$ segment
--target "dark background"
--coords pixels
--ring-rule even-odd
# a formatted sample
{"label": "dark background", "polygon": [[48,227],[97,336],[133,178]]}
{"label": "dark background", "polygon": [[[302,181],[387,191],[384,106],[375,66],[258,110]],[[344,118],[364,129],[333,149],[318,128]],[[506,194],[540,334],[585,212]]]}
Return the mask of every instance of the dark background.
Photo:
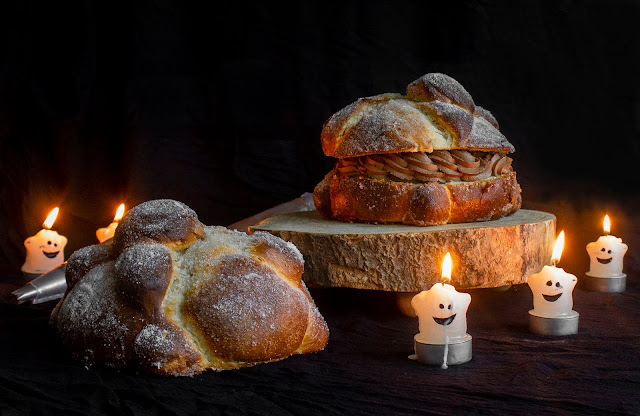
{"label": "dark background", "polygon": [[[194,209],[205,224],[227,225],[312,190],[334,162],[322,153],[319,136],[324,121],[340,108],[364,96],[387,92],[404,92],[407,84],[428,72],[443,72],[459,80],[479,104],[494,113],[505,135],[517,149],[513,163],[523,190],[524,208],[548,210],[558,216],[558,228],[567,228],[567,265],[587,267],[582,245],[598,236],[605,211],[612,216],[614,234],[632,242],[637,238],[627,218],[633,215],[638,193],[637,162],[640,157],[640,81],[638,21],[640,5],[637,1],[596,1],[312,2],[308,4],[241,3],[207,5],[161,0],[125,3],[82,1],[53,2],[19,1],[3,3],[0,23],[3,33],[0,72],[0,229],[0,263],[3,272],[15,272],[24,261],[23,239],[36,233],[54,205],[62,208],[54,229],[70,239],[65,254],[95,242],[95,229],[108,225],[121,201],[129,207],[154,198],[177,198]],[[575,226],[588,228],[589,238],[572,238]],[[572,243],[580,257],[571,261]]]}

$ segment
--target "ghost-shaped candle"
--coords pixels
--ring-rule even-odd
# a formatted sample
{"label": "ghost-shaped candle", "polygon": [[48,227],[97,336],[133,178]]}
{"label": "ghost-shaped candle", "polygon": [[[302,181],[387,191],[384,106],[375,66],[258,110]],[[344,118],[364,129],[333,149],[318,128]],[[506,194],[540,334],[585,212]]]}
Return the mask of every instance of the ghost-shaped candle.
{"label": "ghost-shaped candle", "polygon": [[122,218],[124,213],[125,208],[125,204],[120,204],[117,210],[112,223],[108,227],[96,229],[96,236],[99,242],[101,243],[113,237],[114,234],[119,222]]}
{"label": "ghost-shaped candle", "polygon": [[587,288],[595,291],[614,292],[623,292],[626,288],[626,274],[623,273],[623,258],[628,248],[626,244],[622,242],[622,239],[609,234],[610,232],[611,222],[609,216],[605,215],[603,222],[604,235],[599,237],[597,241],[587,244],[586,249],[590,258],[590,269],[586,274],[588,277],[585,281]]}
{"label": "ghost-shaped candle", "polygon": [[534,309],[529,311],[530,317],[530,330],[535,333],[546,335],[568,335],[577,333],[579,314],[573,310],[573,301],[572,292],[577,283],[577,277],[556,266],[560,259],[564,245],[564,231],[561,231],[556,241],[553,251],[551,265],[545,265],[541,271],[528,277],[527,282],[533,294],[533,301]]}
{"label": "ghost-shaped candle", "polygon": [[421,292],[413,297],[411,303],[419,320],[419,332],[414,338],[415,355],[409,357],[425,364],[438,365],[446,369],[448,364],[453,365],[467,363],[471,358],[471,337],[467,332],[466,313],[471,301],[471,296],[466,293],[457,292],[454,287],[446,282],[451,280],[452,259],[448,251],[443,261],[442,272],[442,282],[434,284],[429,290]]}
{"label": "ghost-shaped candle", "polygon": [[34,277],[47,272],[61,265],[64,261],[64,249],[68,239],[51,229],[60,209],[56,206],[49,214],[43,225],[43,229],[34,235],[26,239],[24,243],[26,250],[26,260],[21,269],[28,277]]}

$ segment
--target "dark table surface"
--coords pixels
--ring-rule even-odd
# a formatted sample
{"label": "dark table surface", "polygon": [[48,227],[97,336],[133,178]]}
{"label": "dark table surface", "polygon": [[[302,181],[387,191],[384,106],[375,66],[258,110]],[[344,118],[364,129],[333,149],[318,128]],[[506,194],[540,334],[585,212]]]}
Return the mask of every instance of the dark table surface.
{"label": "dark table surface", "polygon": [[627,291],[619,294],[587,292],[578,285],[574,292],[574,309],[580,313],[579,334],[565,337],[544,337],[528,332],[528,310],[532,308],[532,295],[527,285],[516,285],[505,291],[493,289],[470,290],[472,301],[468,311],[468,331],[473,338],[473,359],[468,363],[443,369],[422,365],[407,358],[413,351],[413,337],[417,332],[418,320],[400,313],[394,293],[335,288],[310,290],[331,331],[328,347],[319,353],[291,357],[279,362],[234,371],[208,372],[192,377],[178,378],[140,375],[124,370],[96,366],[88,368],[70,358],[48,331],[48,317],[55,303],[14,305],[7,293],[15,282],[1,285],[4,303],[0,304],[0,415],[25,414],[274,414],[278,415],[383,414],[640,414],[640,285],[636,276],[628,276]]}

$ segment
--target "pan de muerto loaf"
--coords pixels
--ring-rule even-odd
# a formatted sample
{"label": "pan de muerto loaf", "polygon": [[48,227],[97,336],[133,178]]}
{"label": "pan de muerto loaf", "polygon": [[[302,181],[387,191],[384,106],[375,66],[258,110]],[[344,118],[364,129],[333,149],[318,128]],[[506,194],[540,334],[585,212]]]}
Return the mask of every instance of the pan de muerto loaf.
{"label": "pan de muerto loaf", "polygon": [[447,75],[439,73],[429,73],[407,85],[406,95],[387,93],[361,98],[333,114],[322,127],[321,140],[324,153],[337,159],[336,165],[314,189],[314,203],[319,213],[330,219],[375,223],[399,223],[422,226],[492,220],[511,214],[521,208],[521,191],[508,154],[516,150],[499,130],[495,117],[487,110],[475,104],[470,94],[458,81]]}
{"label": "pan de muerto loaf", "polygon": [[182,203],[171,200],[154,200],[136,206],[121,220],[112,240],[78,250],[69,258],[66,270],[67,292],[51,314],[51,326],[72,354],[86,363],[132,368],[142,372],[169,375],[193,375],[208,369],[231,369],[280,360],[293,355],[321,351],[328,341],[328,328],[301,279],[304,260],[295,246],[268,233],[245,234],[221,227],[205,226],[199,221],[195,212]]}

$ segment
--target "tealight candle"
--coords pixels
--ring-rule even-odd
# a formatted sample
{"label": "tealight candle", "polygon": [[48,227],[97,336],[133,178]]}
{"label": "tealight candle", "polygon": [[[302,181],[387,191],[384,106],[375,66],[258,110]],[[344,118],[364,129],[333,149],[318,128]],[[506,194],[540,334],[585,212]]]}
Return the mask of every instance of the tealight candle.
{"label": "tealight candle", "polygon": [[67,242],[67,238],[50,229],[51,228],[59,212],[58,206],[52,210],[43,224],[43,228],[35,235],[28,238],[23,242],[26,249],[26,260],[21,269],[26,274],[36,276],[47,272],[61,265],[64,261],[64,249]]}
{"label": "tealight candle", "polygon": [[415,355],[409,357],[425,364],[436,365],[446,368],[450,365],[462,364],[470,361],[472,355],[471,344],[472,337],[466,333],[467,329],[466,313],[471,301],[471,295],[457,292],[454,287],[446,282],[451,280],[452,263],[450,254],[447,252],[443,261],[442,272],[442,282],[434,284],[429,290],[423,291],[412,298],[411,304],[419,319],[419,332],[414,338]]}
{"label": "tealight candle", "polygon": [[626,274],[623,273],[623,258],[629,247],[620,238],[610,235],[609,236],[611,223],[608,215],[605,215],[603,222],[604,235],[599,237],[597,241],[587,244],[586,248],[587,252],[590,257],[590,270],[586,273],[585,286],[589,289],[594,291],[611,292],[623,292],[626,288]]}
{"label": "tealight candle", "polygon": [[533,293],[533,301],[534,309],[529,311],[530,317],[530,331],[542,335],[568,335],[577,333],[579,313],[572,310],[573,304],[572,292],[577,282],[577,277],[556,266],[560,259],[564,245],[564,231],[562,231],[557,238],[553,251],[551,265],[545,265],[541,271],[528,277],[527,282]]}
{"label": "tealight candle", "polygon": [[125,205],[121,204],[118,208],[115,215],[112,223],[108,227],[96,229],[96,236],[100,243],[112,238],[118,225],[118,223],[122,218],[124,213]]}

